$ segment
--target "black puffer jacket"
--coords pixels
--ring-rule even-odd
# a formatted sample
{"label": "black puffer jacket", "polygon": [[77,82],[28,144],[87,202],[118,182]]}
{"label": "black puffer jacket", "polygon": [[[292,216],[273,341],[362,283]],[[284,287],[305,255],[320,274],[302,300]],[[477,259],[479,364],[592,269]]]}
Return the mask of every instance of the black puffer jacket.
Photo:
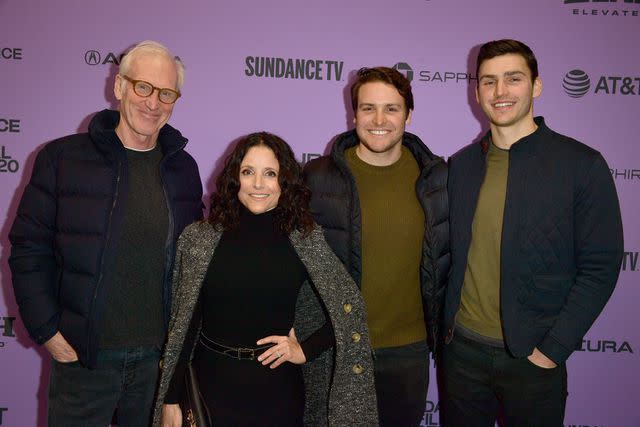
{"label": "black puffer jacket", "polygon": [[[361,286],[361,227],[360,206],[354,179],[345,160],[344,154],[345,150],[358,144],[359,140],[355,131],[351,130],[338,136],[329,155],[310,161],[304,168],[305,180],[312,192],[311,210],[317,223],[323,227],[326,239],[332,249],[345,265],[357,284]],[[447,182],[447,167],[443,159],[434,155],[416,135],[405,132],[402,143],[415,157],[421,172],[415,186],[417,198],[424,210],[426,219],[420,275],[422,292],[429,346],[435,352],[450,260]]]}
{"label": "black puffer jacket", "polygon": [[[125,200],[127,187],[126,151],[114,131],[120,117],[117,111],[105,110],[96,114],[89,125],[89,132],[64,137],[47,144],[37,155],[30,181],[25,190],[9,237],[12,245],[10,263],[15,294],[23,322],[34,340],[42,344],[59,331],[75,349],[81,362],[90,367],[94,366],[98,340],[98,327],[108,289],[100,285],[103,271],[114,254],[114,236],[119,236],[119,227],[125,212],[118,200]],[[169,319],[171,302],[171,273],[176,241],[185,226],[202,217],[202,186],[197,165],[192,157],[183,150],[187,141],[175,128],[165,125],[161,130],[158,140],[162,149],[161,176],[170,215],[170,231],[167,237],[164,292],[165,320]]]}

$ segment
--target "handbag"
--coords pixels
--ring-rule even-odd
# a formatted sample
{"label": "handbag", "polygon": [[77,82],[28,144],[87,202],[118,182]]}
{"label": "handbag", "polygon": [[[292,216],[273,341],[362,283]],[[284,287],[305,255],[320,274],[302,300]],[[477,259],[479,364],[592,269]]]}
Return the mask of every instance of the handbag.
{"label": "handbag", "polygon": [[185,391],[180,403],[183,419],[182,427],[211,427],[212,424],[208,408],[201,395],[195,370],[190,362],[185,371]]}

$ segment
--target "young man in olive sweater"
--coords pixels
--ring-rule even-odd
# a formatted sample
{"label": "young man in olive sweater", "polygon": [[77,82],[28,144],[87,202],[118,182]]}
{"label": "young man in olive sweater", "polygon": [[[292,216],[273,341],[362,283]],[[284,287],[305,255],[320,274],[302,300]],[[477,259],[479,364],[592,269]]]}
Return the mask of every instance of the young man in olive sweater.
{"label": "young man in olive sweater", "polygon": [[562,427],[567,393],[567,376],[565,362],[603,308],[615,286],[623,253],[621,217],[616,192],[607,164],[600,153],[547,127],[543,118],[533,116],[533,100],[541,94],[542,87],[535,56],[529,47],[516,40],[497,40],[481,46],[477,63],[477,100],[490,121],[490,130],[482,140],[463,149],[450,158],[449,186],[452,268],[446,296],[444,321],[446,334],[443,359],[445,394],[442,407],[444,426],[493,426],[499,409],[503,409],[506,426]]}
{"label": "young man in olive sweater", "polygon": [[305,168],[306,181],[312,191],[311,209],[317,222],[324,228],[326,239],[360,287],[367,306],[369,330],[374,351],[375,376],[380,419],[383,426],[418,426],[424,414],[428,381],[429,347],[434,350],[449,264],[448,227],[448,210],[446,188],[447,169],[442,159],[432,154],[417,136],[405,132],[405,125],[410,122],[413,108],[413,98],[409,81],[398,71],[384,67],[360,69],[351,90],[355,129],[337,136],[330,155],[309,162]]}

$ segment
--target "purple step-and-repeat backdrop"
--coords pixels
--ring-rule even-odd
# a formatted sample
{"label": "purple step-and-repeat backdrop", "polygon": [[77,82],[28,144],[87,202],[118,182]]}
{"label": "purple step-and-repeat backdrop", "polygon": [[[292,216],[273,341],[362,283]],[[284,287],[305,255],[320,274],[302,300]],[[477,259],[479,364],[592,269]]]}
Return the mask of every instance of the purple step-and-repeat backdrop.
{"label": "purple step-and-repeat backdrop", "polygon": [[[534,1],[474,0],[325,0],[321,2],[282,0],[188,1],[184,2],[115,0],[102,2],[32,0],[18,1],[0,0],[0,219],[0,279],[0,426],[45,426],[49,357],[31,342],[19,318],[6,261],[9,253],[7,235],[21,194],[30,174],[36,151],[48,140],[85,130],[92,114],[104,108],[116,108],[112,85],[121,53],[137,40],[154,39],[163,42],[186,63],[186,82],[170,123],[191,139],[188,148],[199,164],[205,188],[211,193],[214,173],[233,139],[252,131],[266,130],[279,134],[292,145],[302,163],[327,151],[331,137],[353,126],[348,97],[348,82],[360,66],[394,65],[412,79],[416,108],[408,130],[421,136],[433,151],[447,157],[485,132],[487,125],[474,99],[475,58],[479,45],[494,38],[518,38],[530,45],[538,57],[544,88],[534,113],[545,116],[551,128],[574,137],[601,151],[609,163],[620,196],[625,230],[625,256],[617,289],[605,310],[568,362],[570,379],[565,426],[640,427],[640,406],[636,390],[640,383],[640,321],[638,277],[640,185],[640,56],[637,44],[640,25],[640,0],[538,0]],[[423,426],[439,426],[439,408],[436,387],[432,379]]]}

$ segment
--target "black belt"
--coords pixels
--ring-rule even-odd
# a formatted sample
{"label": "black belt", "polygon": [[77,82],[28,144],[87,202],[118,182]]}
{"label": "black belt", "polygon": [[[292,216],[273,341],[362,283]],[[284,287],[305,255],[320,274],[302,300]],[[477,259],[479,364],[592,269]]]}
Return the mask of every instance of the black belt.
{"label": "black belt", "polygon": [[200,343],[208,349],[217,353],[239,360],[254,360],[261,354],[269,348],[273,346],[273,344],[251,348],[243,347],[233,347],[218,343],[212,340],[202,333],[200,335]]}

